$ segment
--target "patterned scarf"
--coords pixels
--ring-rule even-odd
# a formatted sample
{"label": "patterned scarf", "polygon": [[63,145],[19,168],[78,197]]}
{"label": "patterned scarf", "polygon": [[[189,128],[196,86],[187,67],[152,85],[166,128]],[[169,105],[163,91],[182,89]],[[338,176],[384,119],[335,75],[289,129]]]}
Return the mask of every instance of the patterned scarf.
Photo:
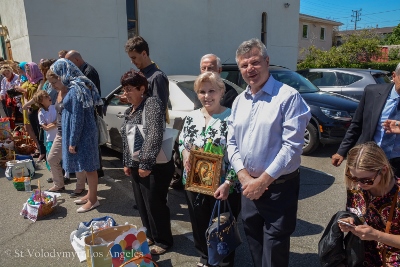
{"label": "patterned scarf", "polygon": [[104,104],[103,103],[96,87],[93,82],[88,79],[79,69],[76,65],[67,59],[61,58],[56,61],[50,68],[55,74],[61,78],[61,82],[70,89],[71,87],[75,87],[77,94],[76,96],[79,101],[83,103],[83,107],[87,108],[100,105]]}
{"label": "patterned scarf", "polygon": [[26,64],[26,67],[28,67],[30,71],[30,73],[29,75],[26,71],[26,75],[30,83],[31,82],[32,84],[36,84],[38,83],[43,79],[43,75],[40,70],[37,64],[33,62],[30,62]]}

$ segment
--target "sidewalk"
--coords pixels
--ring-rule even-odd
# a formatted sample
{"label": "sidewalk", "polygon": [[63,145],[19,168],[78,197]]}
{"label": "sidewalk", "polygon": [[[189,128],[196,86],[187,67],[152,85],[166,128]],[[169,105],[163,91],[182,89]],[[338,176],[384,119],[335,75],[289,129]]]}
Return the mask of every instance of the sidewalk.
{"label": "sidewalk", "polygon": [[[86,266],[86,262],[80,263],[74,252],[69,240],[70,233],[75,230],[79,222],[86,221],[96,217],[110,216],[114,218],[117,223],[122,224],[128,223],[141,226],[141,221],[137,210],[132,209],[134,202],[130,179],[124,175],[121,160],[117,158],[118,154],[105,148],[103,152],[103,163],[106,176],[99,179],[98,196],[101,205],[95,210],[85,213],[77,213],[76,209],[80,206],[75,205],[69,195],[75,188],[75,178],[71,178],[73,183],[66,185],[66,190],[58,200],[59,205],[52,214],[40,220],[33,222],[19,215],[22,206],[31,193],[16,191],[13,186],[12,181],[8,181],[4,175],[4,169],[0,173],[0,187],[1,211],[0,224],[3,226],[0,231],[0,266]],[[189,217],[183,191],[170,190],[168,202],[171,209],[172,228],[174,237],[174,246],[169,252],[163,255],[154,257],[157,261],[160,267],[178,266],[195,266],[198,261],[198,256],[193,244]],[[235,266],[252,266],[246,245],[242,245],[237,251]],[[52,185],[45,181],[51,174],[46,170],[38,170],[32,183],[32,189],[36,188],[39,179],[43,190],[47,189]]]}

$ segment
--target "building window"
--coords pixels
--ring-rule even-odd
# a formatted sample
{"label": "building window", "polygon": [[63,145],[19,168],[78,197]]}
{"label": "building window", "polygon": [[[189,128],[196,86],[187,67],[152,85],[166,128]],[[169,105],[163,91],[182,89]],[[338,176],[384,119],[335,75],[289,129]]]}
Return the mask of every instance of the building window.
{"label": "building window", "polygon": [[265,12],[262,13],[261,30],[261,38],[262,44],[263,42],[266,46],[267,44],[267,13]]}
{"label": "building window", "polygon": [[302,36],[304,38],[308,38],[308,25],[303,25]]}
{"label": "building window", "polygon": [[137,10],[137,0],[126,0],[127,23],[128,34],[128,38],[132,38],[133,36],[138,35],[138,29]]}
{"label": "building window", "polygon": [[320,34],[320,40],[325,40],[325,28],[323,27],[321,27]]}

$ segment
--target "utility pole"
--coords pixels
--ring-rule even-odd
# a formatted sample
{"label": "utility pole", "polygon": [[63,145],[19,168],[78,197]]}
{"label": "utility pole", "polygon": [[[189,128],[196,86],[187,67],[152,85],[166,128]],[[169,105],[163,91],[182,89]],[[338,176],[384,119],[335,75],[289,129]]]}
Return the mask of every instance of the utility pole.
{"label": "utility pole", "polygon": [[354,18],[354,21],[352,18],[351,22],[354,22],[354,30],[358,29],[357,28],[357,21],[359,21],[362,19],[360,18],[362,9],[358,10],[352,10],[353,14],[353,15],[350,16]]}

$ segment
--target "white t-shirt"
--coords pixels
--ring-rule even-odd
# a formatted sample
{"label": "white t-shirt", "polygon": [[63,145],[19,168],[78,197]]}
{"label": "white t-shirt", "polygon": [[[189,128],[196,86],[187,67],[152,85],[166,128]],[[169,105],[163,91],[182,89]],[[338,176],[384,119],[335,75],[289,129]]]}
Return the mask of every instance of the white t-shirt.
{"label": "white t-shirt", "polygon": [[[42,108],[40,109],[38,114],[39,124],[42,125],[46,125],[52,123],[56,123],[57,113],[54,105],[50,105],[47,111]],[[54,128],[48,131],[46,131],[46,141],[54,141],[55,137],[57,133],[57,127]]]}

